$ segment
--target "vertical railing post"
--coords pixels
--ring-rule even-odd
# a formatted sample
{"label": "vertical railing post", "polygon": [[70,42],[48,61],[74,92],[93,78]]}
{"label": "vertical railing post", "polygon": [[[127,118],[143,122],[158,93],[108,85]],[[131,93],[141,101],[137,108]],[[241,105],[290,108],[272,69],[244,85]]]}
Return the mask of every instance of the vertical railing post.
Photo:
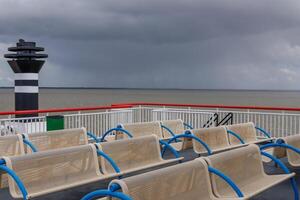
{"label": "vertical railing post", "polygon": [[284,137],[290,134],[289,132],[288,134],[286,129],[285,131],[285,114],[283,110],[281,113],[281,122],[282,120],[281,127],[282,125],[280,132]]}
{"label": "vertical railing post", "polygon": [[247,122],[251,121],[250,120],[250,111],[251,110],[247,109]]}

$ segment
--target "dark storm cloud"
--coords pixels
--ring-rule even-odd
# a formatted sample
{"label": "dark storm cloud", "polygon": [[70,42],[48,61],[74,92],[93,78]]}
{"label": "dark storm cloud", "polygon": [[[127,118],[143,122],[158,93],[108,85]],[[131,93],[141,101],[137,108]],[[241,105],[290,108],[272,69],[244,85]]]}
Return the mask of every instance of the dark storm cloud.
{"label": "dark storm cloud", "polygon": [[[18,38],[37,40],[41,45],[45,46],[50,56],[41,73],[41,85],[46,86],[84,86],[107,87],[211,88],[283,89],[299,89],[300,75],[300,41],[299,37],[300,29],[300,2],[295,0],[169,0],[100,0],[78,1],[80,0],[51,1],[29,0],[0,0],[0,54],[4,53],[6,48]],[[5,61],[0,59],[0,85],[11,83],[12,74]]]}

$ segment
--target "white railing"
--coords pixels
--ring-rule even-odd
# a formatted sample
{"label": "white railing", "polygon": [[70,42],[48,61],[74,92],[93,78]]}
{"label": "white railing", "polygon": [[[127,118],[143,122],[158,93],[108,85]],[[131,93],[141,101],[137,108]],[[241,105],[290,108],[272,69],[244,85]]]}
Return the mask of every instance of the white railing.
{"label": "white railing", "polygon": [[154,121],[152,111],[158,108],[156,107],[147,107],[137,106],[139,107],[135,107],[131,109],[133,112],[133,122],[147,122]]}
{"label": "white railing", "polygon": [[[180,119],[184,121],[186,123],[194,127],[195,128],[202,128],[209,120],[209,119],[213,118],[214,113],[213,112],[209,112],[196,110],[188,109],[189,110],[183,109],[182,109],[162,108],[164,109],[158,109],[152,110],[153,120],[156,121],[172,120],[176,119]],[[214,124],[211,125],[214,126]]]}
{"label": "white railing", "polygon": [[114,110],[105,112],[95,113],[73,114],[68,115],[64,115],[65,123],[65,128],[77,128],[84,127],[89,131],[93,133],[98,136],[100,136],[108,130],[112,128],[116,127],[117,124],[122,123],[133,123],[133,110],[129,109],[117,109],[119,110]]}
{"label": "white railing", "polygon": [[[86,127],[88,131],[90,131],[100,136],[106,131],[120,123],[129,123],[155,121],[160,120],[181,119],[185,122],[192,125],[196,128],[201,128],[214,113],[219,114],[219,123],[230,111],[233,115],[232,123],[243,123],[251,121],[255,123],[257,127],[261,127],[272,133],[273,136],[278,137],[283,137],[289,135],[300,134],[300,112],[292,112],[274,111],[270,112],[262,111],[227,109],[213,109],[179,108],[156,107],[136,106],[138,107],[119,109],[110,109],[92,113],[81,113],[65,114],[64,117],[65,128],[73,128]],[[0,135],[4,135],[15,134],[16,132],[25,133],[43,132],[47,130],[46,125],[46,116],[39,116],[41,117],[21,118],[14,118],[0,119]]]}
{"label": "white railing", "polygon": [[[300,113],[275,112],[252,111],[248,110],[244,111],[243,110],[211,109],[201,109],[190,108],[186,109],[177,109],[178,111],[169,111],[168,115],[173,119],[177,117],[177,118],[181,118],[185,119],[188,124],[190,119],[195,120],[200,117],[193,115],[189,113],[200,113],[204,112],[211,113],[218,113],[219,117],[218,121],[220,122],[228,113],[232,113],[233,117],[232,116],[232,121],[228,121],[233,124],[241,123],[252,122],[258,127],[260,127],[271,133],[275,137],[284,137],[290,135],[300,134]],[[156,119],[163,119],[163,113]],[[192,124],[195,122],[191,121],[190,123]],[[169,110],[167,109],[160,109],[163,110]]]}
{"label": "white railing", "polygon": [[[135,108],[118,109],[114,109],[106,110],[95,113],[80,113],[64,114],[64,128],[76,128],[85,127],[88,131],[92,132],[98,136],[100,136],[108,130],[117,126],[117,124],[124,123],[148,122],[153,120],[152,110],[157,109],[157,107],[133,107]],[[28,134],[38,132],[44,132],[47,130],[46,123],[46,118],[47,114],[44,116],[39,117],[21,118],[16,118],[0,119],[0,135],[6,135],[20,133],[24,133]]]}
{"label": "white railing", "polygon": [[40,117],[20,118],[12,118],[4,119],[0,119],[0,134],[1,136],[5,135],[9,135],[19,133],[27,133],[42,132],[46,131],[46,117],[44,116]]}
{"label": "white railing", "polygon": [[[134,123],[133,110],[131,109],[115,109],[113,110],[109,110],[101,112],[93,113],[82,113],[68,114],[64,115],[64,128],[76,128],[85,127],[88,131],[92,132],[97,135],[100,136],[106,131],[120,123]],[[46,115],[41,117],[17,118],[0,119],[0,136],[20,133],[24,133],[29,134],[37,132],[43,132],[47,131],[46,122]]]}
{"label": "white railing", "polygon": [[228,111],[221,110],[223,111],[217,110],[219,111],[215,111],[219,116],[221,119],[227,114],[230,112],[233,114],[233,124],[249,122],[254,122],[255,125],[264,129],[271,133],[273,137],[284,137],[290,135],[300,134],[300,114],[291,113],[277,112],[264,112],[242,111],[226,110]]}

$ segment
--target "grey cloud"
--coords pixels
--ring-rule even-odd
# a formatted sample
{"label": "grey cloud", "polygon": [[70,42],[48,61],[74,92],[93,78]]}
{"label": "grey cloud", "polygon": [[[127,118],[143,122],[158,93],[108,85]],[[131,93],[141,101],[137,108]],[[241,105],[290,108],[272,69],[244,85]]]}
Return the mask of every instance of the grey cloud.
{"label": "grey cloud", "polygon": [[[35,40],[45,47],[50,57],[41,72],[41,86],[125,87],[190,88],[276,89],[298,89],[300,72],[300,41],[299,37],[300,29],[300,2],[295,0],[199,0],[120,0],[91,0],[87,1],[71,0],[61,1],[57,0],[47,1],[29,0],[25,1],[17,0],[13,1],[2,0],[0,12],[0,43],[9,45],[21,37],[27,40]],[[9,67],[1,57],[0,61],[2,73],[10,78],[11,74]]]}

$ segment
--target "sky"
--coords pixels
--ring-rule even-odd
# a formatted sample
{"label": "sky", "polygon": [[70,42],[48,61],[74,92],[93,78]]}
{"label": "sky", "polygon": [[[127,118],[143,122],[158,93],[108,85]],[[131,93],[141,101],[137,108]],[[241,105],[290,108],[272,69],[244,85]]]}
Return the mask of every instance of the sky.
{"label": "sky", "polygon": [[294,0],[115,0],[0,0],[0,86],[13,86],[14,77],[12,71],[3,56],[9,46],[14,46],[18,39],[22,38],[30,41],[36,41],[39,46],[43,46],[49,56],[40,73],[40,86],[49,87],[81,87],[156,88],[205,89],[245,89],[300,90],[300,0]]}

